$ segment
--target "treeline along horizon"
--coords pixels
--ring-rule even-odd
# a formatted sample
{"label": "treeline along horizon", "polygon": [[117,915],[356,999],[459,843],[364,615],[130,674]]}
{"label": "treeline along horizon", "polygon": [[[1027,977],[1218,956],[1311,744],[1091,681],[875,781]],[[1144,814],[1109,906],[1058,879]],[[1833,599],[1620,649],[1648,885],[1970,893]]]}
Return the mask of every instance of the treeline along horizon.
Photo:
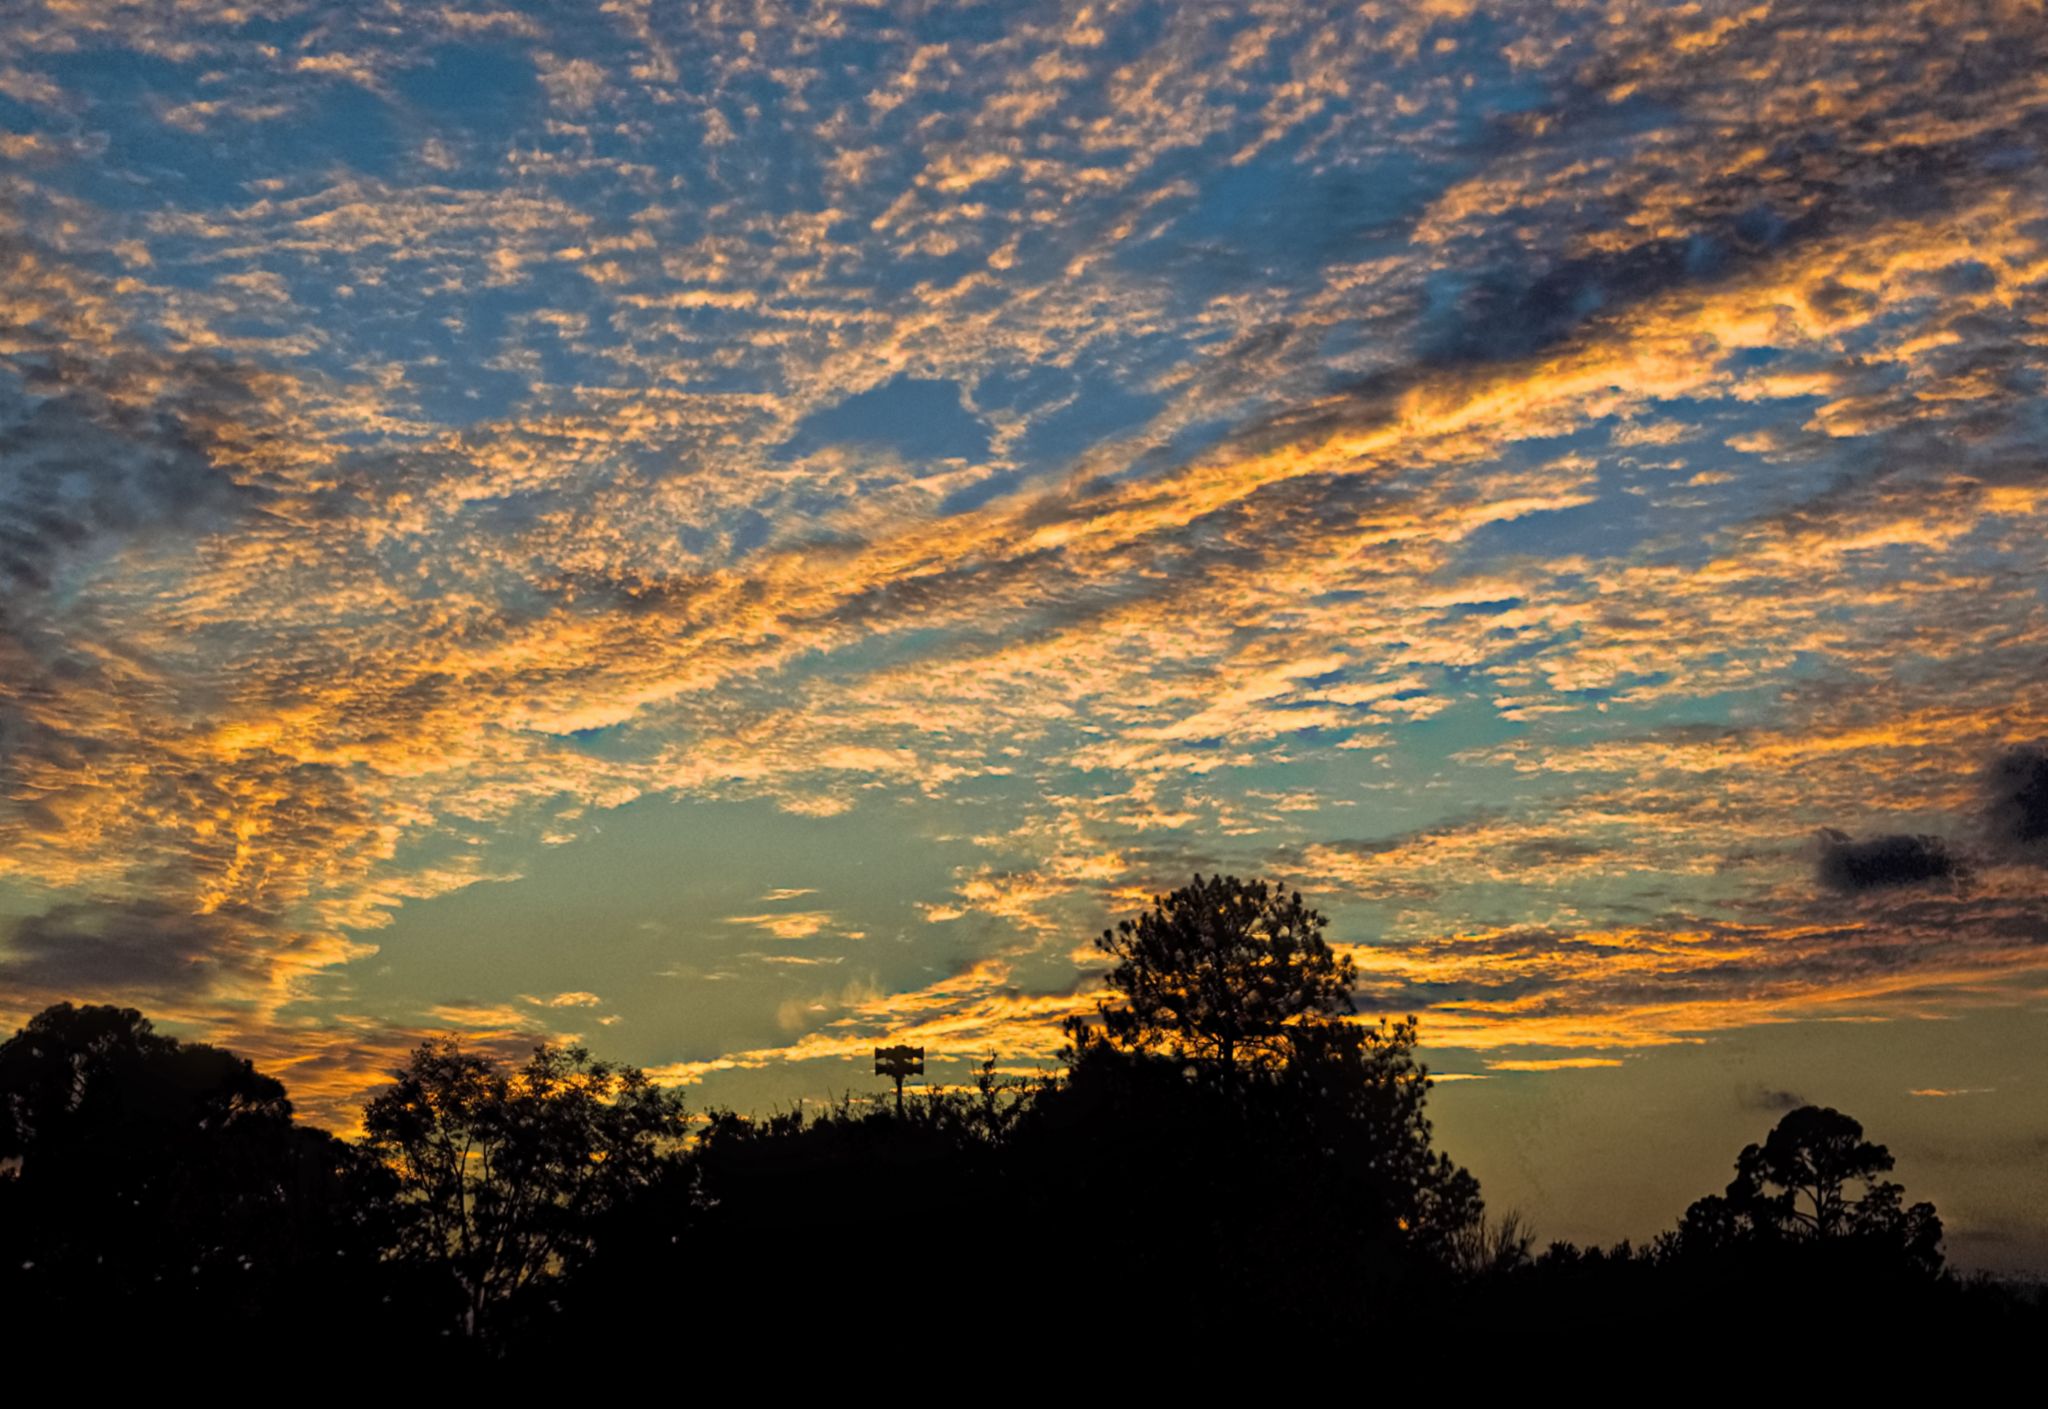
{"label": "treeline along horizon", "polygon": [[1262,881],[1199,876],[1096,940],[1109,971],[1095,1013],[1068,1021],[1060,1072],[1031,1080],[1002,1075],[991,1055],[970,1087],[922,1092],[903,1106],[854,1100],[752,1118],[724,1108],[694,1113],[684,1094],[576,1046],[542,1046],[517,1066],[441,1038],[423,1043],[367,1102],[355,1140],[296,1123],[285,1087],[231,1052],[162,1035],[135,1009],[55,1004],[0,1046],[0,1322],[47,1356],[116,1344],[194,1356],[230,1343],[243,1367],[370,1345],[403,1362],[461,1367],[571,1364],[596,1346],[677,1331],[723,1354],[770,1350],[783,1338],[929,1334],[956,1353],[1010,1325],[1161,1350],[1231,1344],[1294,1348],[1298,1377],[1322,1377],[1351,1349],[1508,1330],[1634,1336],[1797,1305],[1796,1337],[1773,1339],[1764,1320],[1740,1345],[1789,1353],[1819,1334],[1881,1354],[1907,1336],[1956,1348],[2035,1345],[2048,1322],[2039,1288],[1960,1277],[1945,1266],[1938,1213],[1887,1178],[1893,1158],[1845,1113],[1804,1105],[1735,1157],[1734,1177],[1644,1246],[1542,1248],[1516,1214],[1488,1217],[1476,1178],[1433,1145],[1415,1020],[1355,1021],[1352,965],[1324,939],[1325,916]]}

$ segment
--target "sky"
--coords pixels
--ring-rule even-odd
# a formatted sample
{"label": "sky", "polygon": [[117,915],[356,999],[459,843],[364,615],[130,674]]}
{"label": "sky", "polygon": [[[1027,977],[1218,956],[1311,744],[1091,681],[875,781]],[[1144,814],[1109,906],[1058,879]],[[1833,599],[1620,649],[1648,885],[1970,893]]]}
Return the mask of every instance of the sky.
{"label": "sky", "polygon": [[1961,0],[988,4],[642,0],[495,8],[366,0],[0,0],[0,1023],[60,1000],[123,1002],[280,1075],[307,1116],[340,1126],[412,1044],[448,1031],[491,1051],[571,1038],[743,1110],[870,1090],[877,1042],[922,1044],[939,1083],[991,1053],[1014,1072],[1054,1068],[1062,1018],[1096,1001],[1095,934],[1198,872],[1267,877],[1320,907],[1360,972],[1360,1011],[1420,1018],[1439,1143],[1548,1238],[1646,1238],[1727,1179],[1735,1152],[1802,1101],[1841,1106],[1895,1151],[1908,1196],[1935,1200],[1964,1265],[2048,1268],[2048,57],[2042,5]]}

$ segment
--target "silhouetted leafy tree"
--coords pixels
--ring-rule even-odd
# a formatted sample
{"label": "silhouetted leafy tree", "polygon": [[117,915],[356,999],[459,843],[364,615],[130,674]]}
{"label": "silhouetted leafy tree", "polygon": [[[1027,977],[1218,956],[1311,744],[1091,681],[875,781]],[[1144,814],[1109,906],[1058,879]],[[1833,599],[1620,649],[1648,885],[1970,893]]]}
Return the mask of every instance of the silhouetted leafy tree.
{"label": "silhouetted leafy tree", "polygon": [[1748,1145],[1737,1158],[1735,1176],[1724,1194],[1699,1200],[1687,1210],[1679,1230],[1680,1246],[1696,1250],[1725,1248],[1745,1243],[1850,1240],[1896,1254],[1906,1264],[1930,1272],[1941,1269],[1941,1223],[1931,1203],[1904,1205],[1902,1187],[1879,1177],[1894,1168],[1894,1159],[1884,1146],[1867,1141],[1859,1122],[1831,1108],[1805,1106],[1787,1113],[1761,1144]]}
{"label": "silhouetted leafy tree", "polygon": [[1448,1260],[1471,1239],[1484,1213],[1477,1179],[1432,1145],[1433,1129],[1425,1110],[1430,1083],[1426,1069],[1414,1056],[1419,1026],[1411,1018],[1373,1025],[1345,1022],[1302,1024],[1293,1030],[1289,1060],[1274,1073],[1276,1107],[1298,1122],[1299,1134],[1339,1172],[1345,1188],[1332,1192],[1395,1229],[1401,1243],[1436,1260]]}
{"label": "silhouetted leafy tree", "polygon": [[[1349,958],[1337,955],[1322,937],[1326,917],[1264,882],[1195,875],[1191,884],[1155,900],[1151,909],[1102,933],[1095,948],[1116,961],[1105,978],[1112,995],[1098,1007],[1099,1036],[1128,1051],[1165,1053],[1230,1074],[1241,1063],[1254,1067],[1279,1061],[1286,1054],[1289,1031],[1300,1022],[1351,1013],[1355,970]],[[1087,1038],[1079,1021],[1070,1027],[1077,1043]]]}
{"label": "silhouetted leafy tree", "polygon": [[457,1292],[460,1323],[466,1335],[485,1336],[504,1309],[589,1254],[595,1222],[629,1195],[654,1181],[686,1132],[687,1112],[679,1095],[653,1085],[639,1069],[593,1060],[582,1047],[541,1047],[516,1071],[443,1039],[417,1047],[391,1087],[373,1097],[364,1110],[364,1145],[389,1165],[400,1182],[396,1252],[404,1259],[446,1269]]}
{"label": "silhouetted leafy tree", "polygon": [[952,1319],[962,1300],[1025,1297],[1032,1264],[1043,1259],[1022,1238],[1017,1129],[1041,1087],[997,1072],[992,1061],[981,1064],[973,1088],[913,1093],[899,1116],[891,1101],[853,1098],[751,1118],[729,1110],[712,1110],[684,1161],[603,1219],[596,1254],[563,1289],[566,1339],[661,1333],[684,1323],[700,1345],[757,1347],[765,1336],[818,1327],[896,1329]]}
{"label": "silhouetted leafy tree", "polygon": [[1143,1317],[1220,1332],[1249,1325],[1345,1325],[1393,1305],[1396,1295],[1439,1273],[1483,1212],[1476,1180],[1434,1149],[1424,1109],[1430,1082],[1414,1055],[1415,1023],[1365,1025],[1351,1020],[1353,968],[1322,936],[1327,922],[1298,896],[1228,876],[1199,878],[1104,934],[1096,947],[1116,960],[1094,1020],[1069,1023],[1068,1077],[1037,1099],[1018,1130],[1015,1184],[1048,1230],[1087,1221],[1094,1251],[1124,1285],[1177,1289],[1181,1299],[1121,1312],[1133,1329]]}
{"label": "silhouetted leafy tree", "polygon": [[[1182,1289],[1191,1299],[1148,1312],[1216,1329],[1251,1324],[1342,1324],[1386,1307],[1397,1293],[1437,1274],[1483,1209],[1476,1179],[1431,1146],[1426,1072],[1414,1058],[1415,1024],[1411,1021],[1370,1026],[1346,1021],[1303,1022],[1293,1028],[1284,1060],[1220,1081],[1190,1077],[1180,1060],[1088,1039],[1075,1049],[1067,1079],[1035,1102],[1019,1133],[1017,1186],[1052,1228],[1086,1222],[1095,1255],[1130,1285]],[[1256,1288],[1255,1304],[1223,1288]]]}
{"label": "silhouetted leafy tree", "polygon": [[315,1317],[368,1303],[389,1188],[381,1170],[326,1132],[297,1126],[283,1086],[228,1051],[164,1036],[132,1008],[59,1004],[40,1013],[0,1048],[0,1168],[14,1167],[0,1182],[0,1271],[16,1304],[16,1330],[25,1318],[45,1335],[84,1329],[84,1319],[123,1315],[134,1333],[173,1336],[180,1325],[254,1319],[284,1300]]}

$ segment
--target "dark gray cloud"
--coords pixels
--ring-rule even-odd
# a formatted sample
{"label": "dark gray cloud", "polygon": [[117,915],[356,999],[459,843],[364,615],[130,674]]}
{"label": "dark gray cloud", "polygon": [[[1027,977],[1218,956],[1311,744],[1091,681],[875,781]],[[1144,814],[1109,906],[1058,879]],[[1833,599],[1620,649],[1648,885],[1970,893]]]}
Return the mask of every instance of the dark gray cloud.
{"label": "dark gray cloud", "polygon": [[253,493],[223,469],[209,450],[207,426],[226,413],[216,386],[147,406],[125,405],[99,388],[65,376],[38,389],[27,379],[0,375],[0,583],[11,593],[52,588],[59,560],[112,535],[216,529],[253,505]]}
{"label": "dark gray cloud", "polygon": [[1890,834],[1858,841],[1835,829],[1822,829],[1815,877],[1822,885],[1839,892],[1854,893],[1922,884],[1927,882],[1962,877],[1967,869],[1941,837],[1922,834]]}
{"label": "dark gray cloud", "polygon": [[[1716,283],[1781,259],[1787,251],[1881,221],[1948,208],[2008,179],[2015,153],[2039,144],[2043,115],[2023,97],[2042,58],[2045,34],[2038,25],[2001,34],[1996,26],[1856,25],[1864,7],[1837,0],[1777,5],[1705,46],[1673,42],[1703,23],[1696,6],[1616,31],[1549,101],[1490,125],[1489,155],[1557,178],[1531,181],[1523,193],[1528,220],[1466,230],[1477,259],[1457,277],[1441,278],[1419,330],[1418,356],[1429,365],[1527,357],[1577,335],[1589,322],[1677,287]],[[1763,102],[1734,104],[1727,95],[1794,74]],[[1745,151],[1769,151],[1768,163],[1733,159]]]}
{"label": "dark gray cloud", "polygon": [[1759,1082],[1739,1088],[1737,1094],[1738,1104],[1745,1109],[1772,1112],[1788,1111],[1810,1104],[1805,1097],[1791,1090],[1771,1087]]}
{"label": "dark gray cloud", "polygon": [[1506,858],[1511,865],[1534,870],[1554,864],[1589,860],[1610,854],[1613,848],[1586,839],[1561,835],[1533,837],[1513,844],[1507,849]]}
{"label": "dark gray cloud", "polygon": [[2033,743],[2010,748],[1993,760],[1984,777],[1986,797],[1985,823],[1993,845],[2002,851],[2048,862],[2048,743]]}
{"label": "dark gray cloud", "polygon": [[64,903],[16,922],[0,947],[0,998],[33,997],[38,1001],[68,996],[149,995],[161,998],[194,994],[213,988],[225,974],[252,972],[256,966],[248,942],[248,926],[235,916],[219,913],[203,914],[163,901],[137,899],[125,901],[94,900]]}

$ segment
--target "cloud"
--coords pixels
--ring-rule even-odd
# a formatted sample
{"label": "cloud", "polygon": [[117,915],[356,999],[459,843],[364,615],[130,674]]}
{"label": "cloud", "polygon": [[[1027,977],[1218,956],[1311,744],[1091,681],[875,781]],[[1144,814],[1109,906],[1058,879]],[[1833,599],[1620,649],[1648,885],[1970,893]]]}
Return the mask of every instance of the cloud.
{"label": "cloud", "polygon": [[1820,833],[1816,877],[1822,885],[1841,892],[1852,893],[1919,885],[1932,881],[1961,878],[1967,869],[1942,838],[1933,835],[1893,834],[1858,841],[1837,830],[1825,829]]}
{"label": "cloud", "polygon": [[0,995],[45,995],[49,1002],[77,993],[118,994],[136,1001],[177,1001],[261,974],[261,928],[250,918],[227,913],[193,913],[164,900],[65,902],[14,922],[0,947]]}
{"label": "cloud", "polygon": [[1745,1109],[1769,1112],[1785,1112],[1811,1104],[1806,1098],[1795,1092],[1787,1089],[1768,1087],[1760,1082],[1740,1087],[1737,1092],[1738,1103]]}
{"label": "cloud", "polygon": [[517,1032],[529,1025],[530,1017],[519,1008],[511,1005],[452,1000],[431,1005],[425,1011],[426,1015],[444,1027],[484,1033],[500,1034]]}
{"label": "cloud", "polygon": [[829,911],[786,911],[724,917],[726,923],[754,927],[779,940],[801,940],[813,938],[833,927],[835,918]]}
{"label": "cloud", "polygon": [[[154,984],[194,1019],[271,1045],[410,1030],[348,1007],[349,966],[413,903],[508,873],[483,856],[528,835],[595,845],[610,808],[675,799],[939,834],[972,853],[926,894],[891,994],[803,1014],[814,1053],[904,1020],[1037,1052],[1075,979],[1075,941],[1196,867],[1271,871],[1344,909],[1379,1003],[1428,1012],[1433,1034],[1488,1049],[1545,1033],[1576,1049],[1676,1041],[1749,1021],[1954,1004],[2039,968],[2039,921],[2013,868],[1983,867],[1966,897],[1936,884],[1960,853],[1904,834],[1823,844],[1824,884],[1883,893],[1885,914],[1843,916],[1785,840],[1837,817],[1965,814],[1964,773],[2048,725],[2028,690],[2041,658],[2040,193],[2042,27],[2026,9],[1791,1],[1740,7],[1144,7],[1090,14],[1021,2],[970,35],[914,6],[868,22],[618,7],[603,26],[420,9],[393,23],[326,7],[313,53],[168,7],[62,9],[20,24],[3,83],[35,111],[0,217],[0,874],[60,903],[17,935],[10,980]],[[538,77],[519,112],[438,114],[417,98],[421,61],[488,32],[507,69]],[[792,855],[764,853],[731,922],[790,942],[875,923],[858,899],[785,912]],[[2025,763],[1986,784],[2000,857],[2037,855]],[[54,56],[123,45],[163,58],[144,104]],[[946,988],[977,958],[1007,975]],[[489,994],[462,1011],[511,1030]]]}
{"label": "cloud", "polygon": [[200,384],[142,404],[123,404],[125,387],[68,387],[56,397],[0,382],[0,576],[11,596],[52,587],[60,557],[111,553],[127,539],[178,535],[182,527],[216,531],[260,503],[259,491],[237,483],[206,451],[204,427],[230,413],[235,397],[222,398],[225,378],[200,374]]}
{"label": "cloud", "polygon": [[2048,744],[2015,745],[1995,758],[1984,775],[1985,823],[1994,846],[2004,852],[2026,858],[2048,859]]}

